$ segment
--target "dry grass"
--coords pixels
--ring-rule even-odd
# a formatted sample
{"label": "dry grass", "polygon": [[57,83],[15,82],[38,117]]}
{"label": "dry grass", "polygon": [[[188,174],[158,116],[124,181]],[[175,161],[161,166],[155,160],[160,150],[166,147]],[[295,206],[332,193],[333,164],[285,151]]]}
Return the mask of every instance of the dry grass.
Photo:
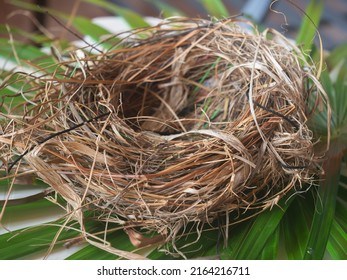
{"label": "dry grass", "polygon": [[83,228],[83,210],[94,210],[98,220],[114,223],[128,229],[142,228],[159,234],[164,241],[173,241],[183,233],[186,225],[192,221],[199,224],[212,223],[219,215],[232,217],[228,224],[247,217],[247,213],[259,212],[275,205],[287,193],[304,183],[312,183],[313,175],[319,171],[311,132],[307,126],[307,106],[309,94],[315,92],[320,99],[319,87],[314,76],[314,68],[310,66],[304,71],[302,66],[305,60],[298,48],[280,34],[272,30],[251,34],[243,32],[234,20],[216,22],[188,19],[171,19],[162,25],[132,32],[148,35],[146,39],[125,38],[111,51],[95,54],[85,53],[85,58],[74,57],[71,61],[59,64],[66,70],[64,76],[29,78],[36,96],[24,105],[25,115],[20,118],[12,116],[10,122],[4,127],[0,141],[9,158],[27,151],[17,172],[32,170],[68,201],[72,212]]}

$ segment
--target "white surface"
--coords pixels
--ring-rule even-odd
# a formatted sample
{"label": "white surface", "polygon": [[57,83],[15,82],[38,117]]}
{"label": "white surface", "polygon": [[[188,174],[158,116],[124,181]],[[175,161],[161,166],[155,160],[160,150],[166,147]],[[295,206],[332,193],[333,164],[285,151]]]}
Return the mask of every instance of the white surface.
{"label": "white surface", "polygon": [[[129,25],[124,19],[120,17],[107,16],[105,17],[99,17],[92,19],[92,22],[102,27],[107,30],[112,34],[116,34],[127,31],[131,29]],[[162,20],[158,18],[150,17],[144,17],[145,21],[150,25],[154,25],[158,24],[163,21]]]}
{"label": "white surface", "polygon": [[22,212],[18,215],[10,216],[6,215],[6,209],[4,217],[2,221],[3,229],[0,225],[0,234],[6,233],[6,232],[24,228],[26,227],[38,225],[56,220],[63,216],[66,213],[62,209],[57,206],[53,205],[50,207],[46,207],[45,209],[41,209],[41,211],[33,210],[27,210],[26,212]]}
{"label": "white surface", "polygon": [[[338,279],[345,275],[345,261],[305,261],[262,261],[231,260],[229,261],[213,260],[165,261],[161,260],[151,261],[116,261],[75,261],[71,262],[65,261],[50,261],[45,263],[34,261],[21,262],[9,261],[2,261],[1,272],[2,279],[29,279],[42,280],[81,279],[85,280],[106,279],[118,279],[123,280],[130,279],[151,280],[162,279],[166,280],[191,279],[219,279],[272,280],[313,279],[317,280]],[[244,275],[248,272],[249,275]]]}

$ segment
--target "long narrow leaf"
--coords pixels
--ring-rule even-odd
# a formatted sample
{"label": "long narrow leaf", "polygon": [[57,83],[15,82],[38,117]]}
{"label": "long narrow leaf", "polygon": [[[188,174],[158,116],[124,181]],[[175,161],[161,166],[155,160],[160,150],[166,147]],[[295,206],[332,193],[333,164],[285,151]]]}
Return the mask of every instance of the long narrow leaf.
{"label": "long narrow leaf", "polygon": [[297,43],[302,45],[302,48],[306,51],[311,49],[312,44],[314,43],[314,39],[316,35],[318,25],[320,21],[323,9],[324,4],[324,0],[311,0],[306,10],[306,14],[303,18],[296,40]]}
{"label": "long narrow leaf", "polygon": [[338,71],[336,81],[334,85],[334,89],[336,93],[335,101],[334,103],[336,104],[334,110],[337,117],[337,125],[338,133],[341,133],[340,137],[343,141],[347,140],[347,86],[346,82],[347,78],[347,67],[344,63]]}
{"label": "long narrow leaf", "polygon": [[9,33],[8,35],[9,31],[12,35],[19,35],[30,40],[34,43],[39,44],[47,43],[52,41],[44,35],[34,33],[25,31],[19,28],[17,28],[13,26],[10,27],[8,31],[7,27],[3,24],[0,24],[0,34],[2,34],[1,38],[2,37],[8,37]]}
{"label": "long narrow leaf", "polygon": [[3,38],[0,38],[0,50],[1,48],[0,56],[4,59],[15,63],[19,66],[23,64],[26,66],[30,65],[31,66],[35,65],[39,68],[44,68],[51,67],[56,64],[53,58],[45,53],[37,47],[19,42],[11,42],[7,39]]}
{"label": "long narrow leaf", "polygon": [[309,234],[310,226],[310,222],[313,216],[314,205],[311,199],[308,199],[311,197],[308,192],[305,196],[306,199],[296,198],[286,212],[283,218],[281,223],[284,241],[284,245],[286,250],[286,254],[289,259],[302,259],[305,253],[307,243]]}
{"label": "long narrow leaf", "polygon": [[333,68],[339,64],[345,62],[343,61],[347,59],[347,42],[342,44],[337,47],[331,52],[327,58],[327,63],[331,69],[332,68]]}
{"label": "long narrow leaf", "polygon": [[[113,254],[109,253],[91,245],[87,245],[87,246],[75,253],[66,258],[72,260],[112,260],[119,258]],[[109,242],[118,249],[130,252],[134,250],[134,246],[130,243],[128,235],[123,231],[118,231],[108,235],[107,240]]]}
{"label": "long narrow leaf", "polygon": [[72,22],[72,24],[79,32],[85,36],[88,36],[92,38],[95,42],[99,42],[101,37],[104,35],[106,35],[110,34],[110,32],[102,27],[94,23],[88,19],[83,17],[75,17]]}
{"label": "long narrow leaf", "polygon": [[[81,16],[75,16],[71,22],[72,26],[79,32],[83,35],[81,37],[88,36],[94,40],[99,43],[101,36],[111,33],[106,29],[92,22],[91,20]],[[11,0],[11,5],[15,5],[28,10],[43,13],[48,12],[52,18],[56,17],[62,20],[66,21],[70,20],[70,15],[60,12],[57,10],[46,7],[41,7],[34,4],[28,3],[18,0]]]}
{"label": "long narrow leaf", "polygon": [[[25,100],[22,95],[17,93],[26,85],[22,82],[14,82],[13,84],[5,86],[4,87],[0,89],[0,98],[1,106],[0,111],[3,113],[7,114],[11,114],[11,110],[15,107],[22,103]],[[0,84],[4,82],[5,79],[8,80],[7,77],[14,74],[8,71],[3,71],[0,75]],[[4,184],[8,185],[7,181],[1,180],[0,181],[0,185]],[[1,173],[0,176],[2,175]]]}
{"label": "long narrow leaf", "polygon": [[164,18],[167,18],[175,16],[183,16],[185,15],[183,11],[179,10],[175,7],[168,4],[160,0],[146,0],[156,6],[161,12]]}
{"label": "long narrow leaf", "polygon": [[347,189],[344,187],[343,187],[340,185],[339,189],[336,203],[335,218],[336,220],[345,232],[347,232]]}
{"label": "long narrow leaf", "polygon": [[229,258],[234,259],[258,259],[262,252],[268,240],[273,234],[279,225],[280,221],[292,200],[291,200],[286,203],[282,202],[281,207],[275,207],[271,210],[268,210],[260,214],[253,220],[249,226],[246,226],[243,230],[238,229],[241,239],[236,241],[232,239],[232,231],[230,234],[231,238],[229,243],[232,248],[226,248],[224,251],[230,250],[232,252],[225,252]]}
{"label": "long narrow leaf", "polygon": [[270,235],[258,259],[263,260],[272,260],[277,259],[279,249],[280,233],[280,227],[277,227],[273,233],[274,234]]}
{"label": "long narrow leaf", "polygon": [[102,250],[91,245],[87,245],[87,246],[83,248],[75,253],[71,255],[66,258],[68,260],[112,260],[117,259],[117,256]]}
{"label": "long narrow leaf", "polygon": [[150,25],[144,20],[142,16],[129,9],[121,7],[113,3],[103,0],[82,0],[85,2],[98,6],[107,10],[124,18],[127,22],[131,28],[146,27]]}
{"label": "long narrow leaf", "polygon": [[347,258],[347,234],[338,223],[334,220],[332,224],[331,231],[331,235],[328,242],[327,247],[329,253],[332,258],[338,260],[346,260]]}
{"label": "long narrow leaf", "polygon": [[[49,226],[38,226],[33,228],[29,228],[26,230],[19,230],[5,234],[0,235],[0,259],[10,259],[10,260],[22,258],[27,255],[42,251],[43,250],[48,249],[55,235],[59,229],[59,227]],[[71,230],[67,231],[63,231],[58,240],[64,240],[75,236],[78,234],[74,231]]]}
{"label": "long narrow leaf", "polygon": [[[329,238],[332,223],[334,218],[336,202],[337,192],[339,185],[339,178],[341,161],[343,154],[340,152],[336,152],[335,154],[330,156],[326,161],[324,166],[325,174],[325,178],[321,182],[319,187],[316,210],[314,214],[313,220],[307,245],[304,259],[322,259],[324,255]],[[333,144],[334,148],[338,149],[338,146]]]}
{"label": "long narrow leaf", "polygon": [[200,0],[202,4],[210,16],[216,17],[217,19],[229,17],[230,15],[227,9],[221,0]]}

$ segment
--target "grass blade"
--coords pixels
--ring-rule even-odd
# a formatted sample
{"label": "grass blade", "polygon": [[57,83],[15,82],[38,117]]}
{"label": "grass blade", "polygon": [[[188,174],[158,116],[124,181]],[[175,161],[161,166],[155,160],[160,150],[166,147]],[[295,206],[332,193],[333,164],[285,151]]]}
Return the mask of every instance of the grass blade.
{"label": "grass blade", "polygon": [[[87,245],[87,246],[65,259],[74,260],[110,260],[119,259],[119,257],[113,254],[109,253],[91,245]],[[130,252],[134,250],[135,248],[130,242],[128,235],[123,231],[119,230],[113,233],[112,233],[107,236],[107,241],[111,243],[115,248],[126,251]]]}
{"label": "grass blade", "polygon": [[85,2],[98,6],[107,10],[124,18],[124,20],[128,23],[131,28],[135,28],[146,27],[150,25],[144,20],[142,16],[129,9],[121,7],[117,5],[107,1],[101,0],[82,0]]}
{"label": "grass blade", "polygon": [[209,15],[217,18],[218,19],[229,17],[230,15],[227,9],[221,0],[201,0],[201,2],[204,7],[209,14]]}
{"label": "grass blade", "polygon": [[336,203],[335,218],[336,220],[345,232],[347,232],[347,189],[344,187],[340,185],[338,193],[338,195]]}
{"label": "grass blade", "polygon": [[280,227],[277,227],[271,236],[270,235],[259,257],[260,260],[273,260],[277,259],[278,253],[279,244],[280,236]]}
{"label": "grass blade", "polygon": [[9,30],[7,29],[6,25],[2,24],[0,24],[0,31],[1,37],[8,37],[9,32],[14,35],[19,35],[30,40],[34,43],[37,44],[41,44],[51,42],[51,40],[44,35],[40,34],[31,33],[23,30],[22,29],[11,26]]}
{"label": "grass blade", "polygon": [[[27,255],[42,251],[43,250],[48,249],[55,235],[59,229],[58,227],[43,225],[23,230],[19,230],[0,235],[0,259],[14,260],[15,259],[23,258]],[[77,234],[76,231],[71,230],[67,231],[63,231],[59,238],[60,241],[68,239],[78,235]],[[62,224],[61,221],[56,224]]]}
{"label": "grass blade", "polygon": [[331,52],[327,58],[327,63],[330,68],[333,68],[339,64],[345,62],[343,61],[347,59],[347,43],[343,43],[337,47]]}
{"label": "grass blade", "polygon": [[[234,259],[258,259],[261,255],[269,239],[274,233],[276,231],[279,224],[291,201],[288,201],[288,203],[281,203],[281,207],[275,207],[271,210],[267,210],[259,215],[254,219],[252,220],[250,224],[243,228],[242,230],[238,229],[240,238],[240,240],[236,240],[231,237],[229,243],[230,247],[225,249],[224,251],[231,251],[229,252],[225,252],[229,258]],[[233,236],[232,231],[229,236]]]}
{"label": "grass blade", "polygon": [[300,198],[296,198],[286,212],[281,222],[281,227],[284,239],[284,244],[286,252],[288,259],[292,259],[301,260],[305,254],[306,246],[308,239],[309,234],[310,226],[309,226],[313,216],[314,205],[309,197],[310,197],[308,192],[304,200]]}
{"label": "grass blade", "polygon": [[[335,83],[334,85],[334,89],[336,93],[336,95],[333,101],[336,107],[333,108],[333,110],[336,115],[336,121],[338,129],[337,133],[337,138],[338,137],[342,138],[345,142],[347,139],[347,130],[346,132],[347,124],[347,86],[346,82],[347,78],[347,67],[344,63],[340,68],[337,74],[337,78]],[[342,135],[338,136],[340,133]]]}
{"label": "grass blade", "polygon": [[306,10],[306,13],[300,27],[296,40],[297,44],[302,45],[302,47],[304,51],[311,50],[311,47],[314,42],[314,39],[316,35],[318,25],[320,21],[323,9],[324,4],[324,0],[311,0]]}
{"label": "grass blade", "polygon": [[32,66],[36,64],[37,68],[53,69],[52,66],[56,64],[53,58],[42,51],[37,47],[19,42],[9,42],[9,40],[4,38],[0,38],[0,50],[1,48],[0,56],[7,61],[13,62],[17,65],[20,66],[23,64]]}
{"label": "grass blade", "polygon": [[87,245],[87,246],[66,258],[66,260],[114,260],[118,258],[118,257],[112,254],[98,248],[91,245]]}
{"label": "grass blade", "polygon": [[345,230],[340,226],[336,220],[334,220],[332,224],[331,230],[331,234],[327,245],[327,249],[330,255],[333,259],[340,260],[347,260],[347,234]]}
{"label": "grass blade", "polygon": [[[329,157],[328,157],[324,165],[325,177],[321,182],[320,186],[319,186],[317,202],[309,237],[305,252],[304,259],[322,259],[324,255],[329,238],[332,223],[334,219],[335,211],[337,192],[339,186],[340,168],[343,155],[341,152],[337,152]],[[338,149],[338,145],[332,143],[332,147]]]}
{"label": "grass blade", "polygon": [[[88,36],[94,40],[99,43],[101,36],[110,34],[110,32],[102,27],[94,23],[90,19],[80,16],[74,16],[71,22],[72,26],[83,35],[80,37]],[[56,17],[64,21],[70,21],[70,15],[58,11],[54,9],[51,9],[47,7],[41,7],[34,4],[29,3],[25,3],[21,1],[16,0],[12,0],[11,3],[12,4],[28,10],[43,13],[48,12],[52,18],[58,21],[53,17]]]}
{"label": "grass blade", "polygon": [[160,0],[146,0],[151,3],[155,6],[160,10],[163,17],[166,18],[172,17],[175,16],[185,16],[184,12]]}
{"label": "grass blade", "polygon": [[95,24],[88,19],[83,17],[75,17],[72,22],[72,24],[79,32],[85,36],[88,36],[94,40],[94,41],[99,42],[101,37],[104,35],[106,35],[110,34],[110,32],[102,27],[96,24]]}

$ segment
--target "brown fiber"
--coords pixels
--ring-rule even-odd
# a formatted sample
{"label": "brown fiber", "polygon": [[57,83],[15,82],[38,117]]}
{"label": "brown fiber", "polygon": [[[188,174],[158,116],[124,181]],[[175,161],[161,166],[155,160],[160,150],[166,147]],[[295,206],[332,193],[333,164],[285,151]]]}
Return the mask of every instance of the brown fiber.
{"label": "brown fiber", "polygon": [[307,111],[309,94],[316,95],[319,103],[321,98],[320,87],[315,78],[313,67],[304,63],[306,58],[293,43],[274,30],[244,32],[233,19],[215,22],[195,19],[173,18],[155,27],[132,31],[108,51],[90,53],[85,50],[72,51],[72,60],[58,63],[56,74],[25,77],[36,95],[24,104],[25,116],[6,116],[12,120],[3,129],[0,141],[8,159],[26,152],[17,172],[34,171],[70,204],[69,209],[84,229],[83,211],[92,210],[96,219],[113,223],[127,229],[133,239],[134,229],[142,228],[160,235],[163,241],[175,241],[184,232],[188,223],[192,222],[200,225],[213,222],[219,217],[229,217],[228,224],[246,218],[249,213],[256,213],[273,206],[288,192],[302,189],[302,183],[312,183],[314,174],[319,170],[311,132],[307,126]]}

